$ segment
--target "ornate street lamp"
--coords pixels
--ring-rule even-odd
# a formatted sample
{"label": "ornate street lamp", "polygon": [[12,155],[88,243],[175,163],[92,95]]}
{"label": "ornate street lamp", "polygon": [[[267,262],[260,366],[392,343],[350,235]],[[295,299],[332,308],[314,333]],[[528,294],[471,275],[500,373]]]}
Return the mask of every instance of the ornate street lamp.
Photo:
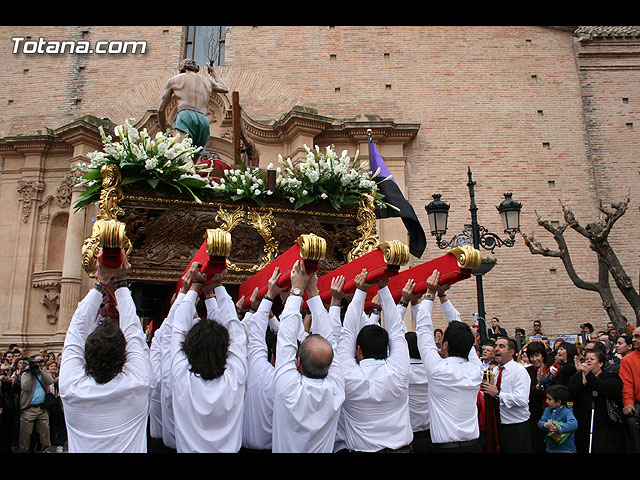
{"label": "ornate street lamp", "polygon": [[[434,200],[426,206],[431,233],[436,239],[439,249],[452,248],[465,245],[471,245],[477,249],[481,247],[492,252],[497,247],[512,247],[515,243],[515,236],[520,230],[520,213],[522,204],[514,200],[511,193],[504,193],[505,198],[500,205],[496,207],[501,216],[504,231],[509,238],[502,238],[491,232],[477,222],[477,207],[475,201],[475,187],[476,183],[472,178],[472,172],[468,167],[468,185],[470,200],[471,224],[466,224],[462,232],[453,236],[450,241],[442,240],[447,231],[448,215],[450,206],[445,202],[441,200],[441,194],[432,195]],[[482,274],[476,275],[478,306],[478,318],[481,340],[485,340],[487,336],[486,329],[484,298],[482,280]]]}

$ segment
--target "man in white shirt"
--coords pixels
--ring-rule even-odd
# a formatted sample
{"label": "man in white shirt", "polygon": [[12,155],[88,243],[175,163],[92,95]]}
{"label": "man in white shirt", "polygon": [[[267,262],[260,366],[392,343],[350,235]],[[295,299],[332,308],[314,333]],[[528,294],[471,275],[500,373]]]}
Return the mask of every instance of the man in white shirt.
{"label": "man in white shirt", "polygon": [[242,424],[247,366],[247,348],[246,331],[239,321],[234,303],[222,283],[227,271],[212,276],[212,285],[218,306],[211,314],[212,318],[195,318],[198,296],[206,277],[199,271],[200,265],[195,261],[188,270],[189,276],[182,281],[188,285],[188,290],[175,313],[171,343],[171,383],[176,446],[177,453],[235,453],[240,450],[242,438]]}
{"label": "man in white shirt", "polygon": [[321,302],[317,286],[317,275],[306,273],[303,261],[296,261],[291,272],[291,289],[281,316],[276,350],[273,428],[273,453],[329,453],[333,451],[339,412],[345,397],[344,382],[340,365],[331,342],[332,330],[328,314],[312,319],[312,333],[305,337],[298,348],[297,340],[302,321],[300,310],[305,289],[310,303]]}
{"label": "man in white shirt", "polygon": [[343,407],[346,447],[353,452],[409,451],[413,436],[410,420],[408,400],[410,366],[408,349],[403,332],[403,323],[387,285],[389,279],[378,282],[379,293],[386,329],[376,324],[360,327],[367,290],[374,285],[366,283],[367,272],[364,268],[354,279],[357,288],[345,315],[338,351],[338,356],[343,367],[346,396]]}
{"label": "man in white shirt", "polygon": [[[413,331],[404,332],[409,348],[411,368],[409,392],[409,404],[411,421],[414,437],[412,448],[414,453],[426,453],[435,451],[431,438],[430,429],[430,417],[428,383],[428,379],[423,361],[419,351],[415,329],[415,317]],[[414,279],[409,279],[403,289],[402,297],[397,306],[403,318],[409,305],[418,305],[424,295],[414,295],[415,283]],[[459,313],[448,300],[446,292],[450,285],[440,287],[436,292],[447,323],[454,321],[460,321]],[[435,342],[439,349],[439,343]]]}
{"label": "man in white shirt", "polygon": [[[62,352],[63,358],[60,370],[59,385],[67,427],[69,452],[134,453],[143,453],[147,451],[147,439],[146,430],[149,408],[149,398],[153,377],[149,351],[142,325],[136,314],[136,308],[126,283],[130,266],[126,258],[119,268],[107,268],[99,263],[96,278],[99,282],[79,304],[69,326]],[[96,321],[104,290],[112,291],[115,297],[119,314],[119,326],[111,321],[104,321],[96,326]]]}
{"label": "man in white shirt", "polygon": [[443,336],[442,355],[438,352],[434,337],[433,321],[431,317],[435,295],[445,288],[439,284],[440,274],[436,269],[427,280],[427,295],[423,301],[412,303],[412,309],[416,323],[419,350],[426,370],[429,386],[430,417],[431,425],[430,431],[433,444],[438,453],[468,452],[481,453],[482,449],[479,440],[479,430],[477,404],[477,398],[482,378],[481,362],[474,348],[475,338],[469,326],[460,320],[459,314],[449,301],[441,299],[441,307],[445,312],[448,324]]}
{"label": "man in white shirt", "polygon": [[150,395],[149,414],[149,437],[148,452],[150,453],[163,451],[164,447],[162,444],[162,419],[161,396],[161,384],[162,380],[161,373],[161,361],[162,353],[160,347],[162,336],[161,328],[158,328],[153,335],[150,348],[150,359],[154,376]]}
{"label": "man in white shirt", "polygon": [[[171,341],[174,330],[173,325],[176,311],[190,288],[192,281],[190,271],[186,271],[182,278],[181,288],[173,302],[167,317],[158,329],[155,335],[159,336],[160,362],[160,371],[155,373],[160,375],[160,385],[159,383],[161,409],[160,416],[162,420],[161,438],[164,446],[168,452],[176,453],[175,426],[173,411],[173,402],[171,372]],[[212,318],[217,308],[217,303],[213,289],[213,283],[204,286],[203,291],[207,313],[207,318]]]}
{"label": "man in white shirt", "polygon": [[272,450],[272,437],[276,344],[277,336],[269,327],[269,318],[275,297],[283,290],[277,285],[280,277],[279,268],[276,267],[268,283],[268,290],[256,308],[254,303],[257,299],[252,295],[251,311],[244,316],[248,326],[248,366],[243,425],[242,451],[263,451],[267,452]]}
{"label": "man in white shirt", "polygon": [[532,453],[531,429],[528,422],[530,414],[528,405],[529,401],[531,378],[525,368],[513,359],[518,349],[515,340],[501,337],[496,340],[495,357],[498,366],[494,368],[495,383],[482,382],[482,390],[485,395],[489,395],[499,400],[500,422],[498,429],[499,444],[501,453]]}

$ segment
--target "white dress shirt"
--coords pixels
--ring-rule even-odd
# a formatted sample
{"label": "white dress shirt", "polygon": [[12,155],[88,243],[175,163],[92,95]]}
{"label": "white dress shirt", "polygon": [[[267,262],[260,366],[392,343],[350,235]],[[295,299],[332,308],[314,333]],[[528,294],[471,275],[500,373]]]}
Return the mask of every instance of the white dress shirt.
{"label": "white dress shirt", "polygon": [[162,353],[161,349],[162,331],[159,327],[154,333],[150,349],[150,359],[154,376],[150,395],[149,418],[149,433],[152,438],[157,439],[162,439],[162,409],[161,392],[162,382],[161,365]]}
{"label": "white dress shirt", "polygon": [[346,395],[343,407],[345,434],[345,442],[349,450],[368,452],[374,452],[385,448],[396,449],[410,444],[413,438],[408,405],[409,375],[410,370],[408,348],[402,329],[402,322],[394,301],[387,287],[378,290],[389,339],[389,354],[386,359],[367,358],[357,362],[355,357],[358,335],[366,293],[360,289],[356,290],[345,315],[338,351],[338,355],[343,367]]}
{"label": "white dress shirt", "polygon": [[149,410],[149,399],[153,376],[146,338],[130,292],[127,288],[120,288],[115,291],[120,327],[126,340],[126,361],[122,371],[106,384],[99,384],[84,372],[84,354],[86,339],[95,326],[95,320],[103,295],[93,288],[79,304],[70,322],[62,352],[63,358],[60,370],[59,385],[67,427],[69,452],[106,453],[143,453],[147,451],[146,429]]}
{"label": "white dress shirt", "polygon": [[275,369],[268,357],[268,350],[265,341],[266,331],[268,327],[268,321],[273,302],[263,297],[257,311],[252,315],[248,324],[249,328],[248,351],[248,363],[247,382],[245,398],[242,447],[260,450],[271,450],[272,444],[273,406]]}
{"label": "white dress shirt", "polygon": [[205,380],[189,371],[190,367],[187,357],[182,348],[182,344],[188,332],[199,319],[194,319],[198,294],[192,290],[188,291],[176,310],[171,341],[171,374],[176,446],[177,453],[194,453],[198,452],[221,453],[235,453],[240,449],[242,438],[242,424],[247,366],[247,343],[245,329],[239,321],[234,303],[223,285],[215,288],[217,307],[211,316],[229,331],[229,343],[225,372],[219,377],[212,380]]}
{"label": "white dress shirt", "polygon": [[[432,317],[433,301],[427,299],[412,308],[416,322],[416,329],[419,350],[424,364],[429,386],[430,420],[431,439],[435,443],[442,443],[473,440],[479,437],[477,398],[482,378],[482,368],[480,360],[472,345],[467,358],[453,357],[442,358],[435,343]],[[447,301],[441,305],[448,322],[460,317],[451,302]]]}
{"label": "white dress shirt", "polygon": [[[176,449],[175,431],[175,427],[173,411],[173,403],[171,373],[171,339],[173,332],[173,320],[178,307],[185,297],[185,293],[180,292],[174,301],[166,318],[156,332],[156,336],[160,332],[161,340],[160,344],[161,356],[160,364],[161,378],[161,413],[163,426],[162,431],[162,439],[165,446],[172,449]],[[217,299],[213,297],[205,301],[208,313],[208,318],[212,318],[217,308]]]}
{"label": "white dress shirt", "polygon": [[[277,342],[273,429],[273,453],[329,453],[333,451],[337,425],[340,409],[345,397],[343,376],[338,359],[335,353],[327,376],[321,379],[305,377],[296,369],[297,341],[299,330],[302,325],[300,310],[302,297],[289,294],[281,316]],[[312,332],[324,336],[331,343],[332,331],[328,315],[320,316],[317,302],[321,302],[318,295],[307,300],[310,309],[317,313],[312,315]]]}
{"label": "white dress shirt", "polygon": [[[499,395],[499,407],[501,424],[512,424],[524,422],[528,420],[530,415],[529,408],[529,398],[531,379],[530,375],[524,367],[514,360],[511,360],[505,364],[502,373],[500,390]],[[493,371],[497,382],[499,371],[499,367],[495,367]]]}
{"label": "white dress shirt", "polygon": [[[337,345],[341,336],[342,328],[341,307],[334,305],[329,308],[329,312],[330,321],[332,326],[334,343]],[[345,440],[344,414],[341,409],[340,417],[339,417],[334,446],[334,452],[336,452],[347,448]],[[379,315],[368,315],[363,311],[360,319],[360,323],[358,327],[358,332],[364,325],[375,324],[379,324]]]}
{"label": "white dress shirt", "polygon": [[161,377],[161,413],[163,425],[162,432],[162,439],[165,446],[172,449],[176,449],[175,434],[175,428],[173,414],[173,404],[171,382],[171,339],[173,331],[173,320],[176,310],[186,295],[179,292],[171,307],[167,317],[163,322],[158,330],[161,331],[160,345],[161,355],[160,365]]}
{"label": "white dress shirt", "polygon": [[[409,384],[409,406],[412,429],[415,432],[425,431],[430,429],[430,415],[428,385],[428,379],[422,358],[411,358],[410,361],[411,366]],[[460,321],[460,316],[458,311],[448,301],[440,304],[448,323],[455,320]],[[407,308],[398,302],[397,306],[401,319],[405,316]],[[403,332],[406,334],[406,325]]]}

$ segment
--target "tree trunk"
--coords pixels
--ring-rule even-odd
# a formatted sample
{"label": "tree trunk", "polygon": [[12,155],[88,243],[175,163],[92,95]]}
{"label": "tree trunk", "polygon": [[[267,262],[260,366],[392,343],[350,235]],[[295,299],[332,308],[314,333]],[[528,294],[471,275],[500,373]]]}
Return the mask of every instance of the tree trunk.
{"label": "tree trunk", "polygon": [[[611,209],[606,209],[600,206],[600,210],[604,213],[604,218],[597,222],[591,223],[584,227],[579,224],[571,210],[563,206],[564,218],[567,223],[557,226],[552,225],[550,221],[543,220],[537,215],[537,223],[551,233],[558,246],[558,250],[551,250],[543,246],[534,237],[521,233],[531,253],[551,257],[560,258],[572,282],[579,288],[599,292],[603,307],[619,333],[628,332],[627,319],[622,313],[611,291],[609,275],[613,277],[616,285],[633,309],[636,317],[636,326],[640,326],[640,297],[607,239],[609,233],[614,224],[625,212],[629,201],[628,196],[625,201],[611,205]],[[568,226],[589,240],[591,249],[596,253],[598,262],[598,282],[593,282],[584,281],[576,272],[564,237],[564,232]]]}

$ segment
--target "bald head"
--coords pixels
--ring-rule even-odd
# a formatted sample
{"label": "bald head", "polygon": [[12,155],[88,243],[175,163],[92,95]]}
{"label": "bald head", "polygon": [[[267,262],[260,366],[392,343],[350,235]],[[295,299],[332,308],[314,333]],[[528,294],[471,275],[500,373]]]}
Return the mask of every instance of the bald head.
{"label": "bald head", "polygon": [[331,345],[323,336],[316,334],[310,334],[301,343],[298,352],[298,367],[301,374],[310,378],[325,378],[328,373],[331,364],[333,360],[333,350]]}

